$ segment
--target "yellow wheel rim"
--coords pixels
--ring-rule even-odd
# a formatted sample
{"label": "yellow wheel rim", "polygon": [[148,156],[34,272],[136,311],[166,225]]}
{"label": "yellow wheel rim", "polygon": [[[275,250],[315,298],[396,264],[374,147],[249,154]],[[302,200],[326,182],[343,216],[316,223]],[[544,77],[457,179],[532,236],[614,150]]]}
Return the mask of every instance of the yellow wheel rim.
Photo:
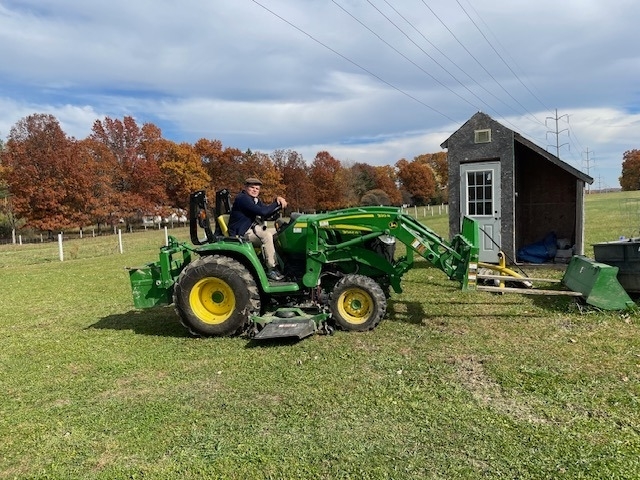
{"label": "yellow wheel rim", "polygon": [[203,322],[209,324],[219,324],[224,322],[231,316],[235,309],[236,305],[235,295],[231,287],[224,281],[218,278],[206,278],[197,282],[191,290],[189,297],[189,304],[195,315]]}
{"label": "yellow wheel rim", "polygon": [[366,291],[359,289],[353,288],[345,291],[339,296],[337,304],[339,313],[344,320],[352,324],[363,324],[372,316],[374,302],[372,298]]}

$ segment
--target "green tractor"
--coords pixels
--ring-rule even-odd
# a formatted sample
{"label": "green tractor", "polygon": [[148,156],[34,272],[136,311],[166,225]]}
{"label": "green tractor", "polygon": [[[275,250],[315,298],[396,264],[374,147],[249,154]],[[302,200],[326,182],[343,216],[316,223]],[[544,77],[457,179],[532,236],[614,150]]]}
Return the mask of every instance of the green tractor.
{"label": "green tractor", "polygon": [[[261,251],[245,238],[228,236],[226,226],[231,207],[228,190],[222,190],[216,193],[215,211],[212,222],[204,190],[190,195],[190,243],[180,243],[171,236],[167,246],[161,247],[159,261],[129,271],[135,307],[143,308],[173,303],[181,322],[192,334],[200,336],[225,336],[243,334],[255,339],[290,337],[303,338],[314,333],[332,333],[335,328],[351,331],[365,331],[375,328],[385,316],[390,289],[400,294],[402,276],[413,266],[416,253],[444,272],[450,279],[460,282],[463,290],[475,288],[478,262],[478,224],[470,218],[464,218],[461,233],[449,242],[396,207],[357,207],[316,214],[292,214],[288,220],[274,219],[277,230],[274,240],[280,269],[285,275],[285,281],[269,281]],[[396,242],[406,245],[406,254],[396,256]]]}
{"label": "green tractor", "polygon": [[[390,291],[401,293],[401,278],[413,265],[416,254],[423,257],[453,280],[460,283],[462,290],[481,290],[498,293],[514,292],[541,295],[566,295],[581,298],[592,306],[605,310],[635,310],[636,305],[617,280],[618,267],[609,266],[578,255],[572,257],[562,280],[526,277],[507,267],[504,255],[500,252],[498,265],[479,262],[479,225],[474,219],[464,217],[460,234],[447,241],[427,227],[395,207],[357,207],[316,214],[292,214],[287,222],[280,218],[264,219],[275,222],[277,230],[274,240],[280,269],[285,275],[285,281],[273,281],[268,278],[262,251],[245,238],[228,236],[227,223],[231,208],[229,191],[221,190],[216,195],[214,218],[211,223],[205,192],[201,190],[190,195],[190,243],[180,243],[173,237],[160,249],[159,260],[138,268],[130,268],[129,272],[135,308],[144,308],[173,304],[182,324],[195,336],[226,336],[242,334],[257,340],[286,337],[304,338],[315,333],[331,333],[337,328],[349,331],[373,330],[385,316]],[[562,284],[562,289],[541,290],[532,288],[532,281]],[[395,255],[398,241],[406,247],[403,256]],[[506,282],[526,288],[507,287]]]}

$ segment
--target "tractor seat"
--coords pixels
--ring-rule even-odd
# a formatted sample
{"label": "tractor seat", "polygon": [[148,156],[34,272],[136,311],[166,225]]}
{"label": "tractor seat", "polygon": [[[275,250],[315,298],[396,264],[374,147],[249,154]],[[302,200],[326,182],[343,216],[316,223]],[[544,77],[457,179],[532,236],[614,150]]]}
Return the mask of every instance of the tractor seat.
{"label": "tractor seat", "polygon": [[218,226],[220,230],[225,237],[228,237],[229,235],[228,229],[228,225],[230,214],[221,214],[223,215],[219,215],[216,219]]}

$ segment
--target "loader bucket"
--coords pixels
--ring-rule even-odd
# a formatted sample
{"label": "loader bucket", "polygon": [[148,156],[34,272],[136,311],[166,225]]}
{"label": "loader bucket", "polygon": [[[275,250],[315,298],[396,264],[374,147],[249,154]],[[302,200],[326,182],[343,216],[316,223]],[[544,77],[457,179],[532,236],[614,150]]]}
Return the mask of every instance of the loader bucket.
{"label": "loader bucket", "polygon": [[563,277],[562,282],[568,289],[581,293],[587,303],[604,310],[618,310],[631,309],[636,306],[617,279],[618,267],[611,266],[585,257],[576,255],[572,257]]}

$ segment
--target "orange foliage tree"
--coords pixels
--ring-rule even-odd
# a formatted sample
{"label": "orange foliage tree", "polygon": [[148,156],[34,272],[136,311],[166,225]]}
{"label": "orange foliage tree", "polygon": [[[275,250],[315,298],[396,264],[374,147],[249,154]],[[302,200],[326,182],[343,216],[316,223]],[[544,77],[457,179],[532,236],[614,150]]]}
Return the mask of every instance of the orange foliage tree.
{"label": "orange foliage tree", "polygon": [[198,154],[193,146],[188,143],[177,144],[168,140],[163,140],[159,161],[159,166],[164,176],[165,182],[165,189],[169,205],[184,209],[188,208],[189,196],[192,192],[206,188],[209,184],[211,179],[204,167]]}
{"label": "orange foliage tree", "polygon": [[275,150],[271,156],[275,168],[280,172],[285,191],[284,195],[289,204],[288,209],[292,211],[309,211],[315,209],[315,192],[309,176],[310,169],[300,154],[293,150]]}
{"label": "orange foliage tree", "polygon": [[[113,224],[123,218],[130,221],[147,214],[168,214],[171,207],[188,208],[189,193],[205,188],[211,199],[220,188],[228,188],[233,195],[242,189],[245,177],[258,177],[263,181],[262,198],[267,201],[279,194],[288,200],[290,211],[330,210],[364,203],[397,205],[409,201],[419,205],[435,201],[447,201],[448,168],[446,152],[416,156],[411,162],[401,158],[395,165],[374,166],[359,162],[347,167],[326,151],[319,151],[309,166],[299,153],[292,150],[276,150],[271,155],[224,146],[220,140],[199,139],[195,144],[173,142],[163,138],[161,130],[150,122],[138,127],[133,117],[96,120],[88,138],[79,141],[66,136],[52,115],[34,114],[18,122],[12,129],[6,145],[0,144],[0,198],[11,195],[13,210],[36,228],[53,230],[92,223]],[[625,152],[621,183],[624,189],[640,189],[640,151]]]}
{"label": "orange foliage tree", "polygon": [[344,206],[345,178],[342,174],[343,167],[339,161],[325,151],[322,151],[317,153],[315,158],[311,165],[310,172],[310,179],[315,193],[316,201],[316,207],[320,210],[331,210]]}
{"label": "orange foliage tree", "polygon": [[207,173],[210,177],[210,185],[213,192],[227,187],[231,192],[238,191],[242,185],[244,180],[243,172],[238,168],[242,161],[242,152],[236,148],[223,148],[221,140],[211,140],[202,138],[198,140],[194,146],[195,150],[200,157],[203,165]]}
{"label": "orange foliage tree", "polygon": [[3,158],[3,162],[6,168],[6,183],[12,198],[12,206],[17,215],[26,219],[27,225],[38,229],[52,231],[85,225],[89,220],[88,211],[92,201],[92,183],[93,175],[91,159],[83,149],[83,145],[75,140],[66,136],[54,116],[47,114],[34,114],[20,120],[11,128]]}
{"label": "orange foliage tree", "polygon": [[619,180],[623,191],[640,190],[640,150],[635,149],[633,150],[625,151],[623,155],[622,174]]}
{"label": "orange foliage tree", "polygon": [[375,185],[376,189],[383,190],[388,196],[390,204],[398,206],[402,204],[402,196],[397,184],[397,175],[394,168],[388,164],[384,166],[375,166]]}
{"label": "orange foliage tree", "polygon": [[414,160],[424,164],[430,166],[435,176],[435,184],[436,182],[434,201],[438,203],[443,203],[448,201],[448,166],[447,153],[443,151],[431,154],[424,154],[417,156]]}
{"label": "orange foliage tree", "polygon": [[401,159],[396,164],[398,171],[398,177],[403,186],[411,196],[412,204],[419,205],[424,205],[429,203],[435,194],[436,182],[433,170],[430,166],[415,159],[411,163],[405,159]]}
{"label": "orange foliage tree", "polygon": [[103,121],[95,120],[89,139],[103,146],[94,151],[94,156],[103,168],[111,168],[110,188],[113,193],[109,196],[108,219],[112,224],[120,218],[130,219],[152,212],[167,202],[164,178],[159,166],[159,147],[162,143],[160,129],[151,124],[145,124],[141,130],[132,117],[127,116],[122,120],[107,118]]}

